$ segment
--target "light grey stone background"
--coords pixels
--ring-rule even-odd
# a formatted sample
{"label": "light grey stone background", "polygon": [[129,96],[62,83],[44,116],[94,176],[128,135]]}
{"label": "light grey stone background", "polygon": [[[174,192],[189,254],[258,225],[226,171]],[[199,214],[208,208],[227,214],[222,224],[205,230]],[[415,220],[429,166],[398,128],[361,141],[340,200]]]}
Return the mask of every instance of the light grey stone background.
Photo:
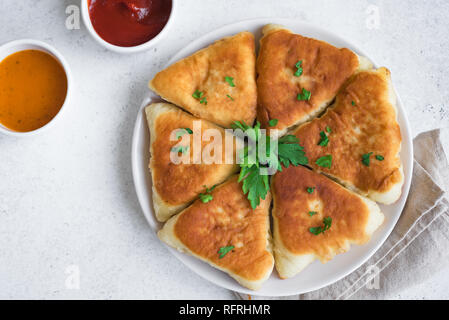
{"label": "light grey stone background", "polygon": [[[65,9],[70,4],[80,5],[77,0],[0,0],[0,43],[22,38],[36,38],[54,45],[67,59],[72,69],[75,83],[74,98],[63,119],[51,130],[41,135],[25,139],[0,136],[0,298],[160,298],[167,299],[184,298],[201,299],[234,297],[231,293],[204,280],[185,267],[163,247],[152,233],[139,208],[133,186],[130,162],[131,138],[135,117],[148,80],[181,48],[205,33],[221,26],[245,19],[272,16],[298,19],[321,26],[349,39],[369,53],[375,60],[391,69],[395,85],[405,104],[415,135],[429,129],[449,126],[449,2],[445,0],[422,1],[300,0],[271,1],[267,0],[181,0],[175,23],[165,41],[156,48],[142,54],[121,55],[106,51],[91,39],[83,25],[80,30],[67,30]],[[387,298],[449,298],[449,280],[446,269],[433,275],[428,282]],[[80,276],[79,290],[71,280],[78,269]],[[373,13],[379,9],[379,24],[372,24]],[[446,130],[443,138],[447,148],[449,140]]]}

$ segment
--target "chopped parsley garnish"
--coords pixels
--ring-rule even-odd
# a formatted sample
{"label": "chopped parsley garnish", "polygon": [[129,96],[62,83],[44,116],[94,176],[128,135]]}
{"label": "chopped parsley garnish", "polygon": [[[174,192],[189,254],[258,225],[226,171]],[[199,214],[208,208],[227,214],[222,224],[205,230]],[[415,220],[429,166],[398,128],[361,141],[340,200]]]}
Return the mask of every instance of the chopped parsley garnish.
{"label": "chopped parsley garnish", "polygon": [[[259,140],[263,137],[260,130],[260,124],[258,121],[254,127],[249,126],[243,121],[235,121],[232,126],[235,129],[240,129],[253,139],[256,150],[251,150],[249,146],[245,147],[242,151],[240,167],[241,171],[239,177],[238,182],[242,182],[242,188],[243,192],[247,197],[252,208],[256,209],[260,203],[260,199],[265,199],[267,194],[270,189],[269,181],[267,171],[268,167],[278,171],[282,171],[281,163],[288,168],[290,164],[295,166],[308,164],[308,160],[302,146],[299,145],[299,141],[297,137],[293,135],[289,135],[282,137],[277,141],[272,140],[269,136],[265,136],[266,142],[265,144],[266,152],[259,152]],[[273,158],[270,153],[272,149],[270,144],[278,142],[278,148],[277,153]],[[255,159],[250,158],[254,154]]]}
{"label": "chopped parsley garnish", "polygon": [[353,101],[351,102],[352,106],[355,106],[357,104]]}
{"label": "chopped parsley garnish", "polygon": [[309,194],[311,194],[315,191],[315,187],[309,187],[306,189]]}
{"label": "chopped parsley garnish", "polygon": [[178,139],[183,136],[183,135],[187,133],[189,134],[193,134],[193,131],[189,128],[182,128],[176,132],[176,139]]}
{"label": "chopped parsley garnish", "polygon": [[192,96],[196,99],[201,99],[203,97],[204,93],[204,92],[197,90],[193,93],[193,95]]}
{"label": "chopped parsley garnish", "polygon": [[329,133],[333,132],[332,131],[330,127],[328,126],[326,126],[326,131]]}
{"label": "chopped parsley garnish", "polygon": [[379,161],[383,161],[384,159],[385,158],[381,155],[376,155],[375,158]]}
{"label": "chopped parsley garnish", "polygon": [[207,188],[207,186],[204,186],[206,190],[206,193],[200,193],[199,196],[200,200],[204,203],[207,203],[213,200],[213,196],[210,194],[214,189],[216,186],[215,184],[211,189]]}
{"label": "chopped parsley garnish", "polygon": [[329,142],[329,138],[328,137],[324,131],[321,131],[320,134],[321,139],[320,140],[318,144],[320,146],[327,147]]}
{"label": "chopped parsley garnish", "polygon": [[362,162],[365,166],[369,167],[370,165],[370,158],[373,153],[374,152],[369,152],[371,153],[363,154],[362,157]]}
{"label": "chopped parsley garnish", "polygon": [[234,78],[232,77],[227,76],[226,75],[225,80],[231,87],[235,87],[235,85],[233,81],[234,81]]}
{"label": "chopped parsley garnish", "polygon": [[226,96],[233,101],[234,101],[234,97],[233,99],[228,93]]}
{"label": "chopped parsley garnish", "polygon": [[207,203],[211,201],[212,199],[213,201],[213,196],[210,194],[202,194],[202,192],[199,196],[200,200],[204,203]]}
{"label": "chopped parsley garnish", "polygon": [[323,219],[323,226],[309,228],[309,230],[312,234],[317,235],[322,234],[320,233],[325,233],[325,231],[329,230],[332,224],[332,219],[331,217],[327,217]]}
{"label": "chopped parsley garnish", "polygon": [[228,253],[234,249],[235,247],[231,245],[231,246],[222,247],[218,250],[218,254],[220,254],[219,259],[221,259]]}
{"label": "chopped parsley garnish", "polygon": [[278,119],[270,119],[268,123],[270,127],[273,127],[277,125],[278,123]]}
{"label": "chopped parsley garnish", "polygon": [[176,152],[184,154],[185,153],[189,150],[189,146],[180,146],[178,147],[173,147],[171,150],[172,152]]}
{"label": "chopped parsley garnish", "polygon": [[297,100],[300,101],[306,101],[310,100],[311,96],[311,92],[307,90],[304,87],[302,90],[302,93],[299,93],[297,96]]}
{"label": "chopped parsley garnish", "polygon": [[317,214],[318,213],[314,211],[309,211],[308,213],[310,217],[311,215],[311,217]]}
{"label": "chopped parsley garnish", "polygon": [[329,168],[330,170],[332,163],[332,155],[328,155],[321,157],[317,159],[315,163],[319,166],[325,168]]}
{"label": "chopped parsley garnish", "polygon": [[192,95],[195,99],[200,100],[200,103],[203,104],[207,105],[207,99],[204,95],[204,92],[197,90],[192,94],[194,95]]}
{"label": "chopped parsley garnish", "polygon": [[293,74],[297,77],[301,76],[303,73],[303,68],[301,67],[302,61],[301,59],[300,61],[298,61],[295,65],[295,66],[297,69],[295,73]]}

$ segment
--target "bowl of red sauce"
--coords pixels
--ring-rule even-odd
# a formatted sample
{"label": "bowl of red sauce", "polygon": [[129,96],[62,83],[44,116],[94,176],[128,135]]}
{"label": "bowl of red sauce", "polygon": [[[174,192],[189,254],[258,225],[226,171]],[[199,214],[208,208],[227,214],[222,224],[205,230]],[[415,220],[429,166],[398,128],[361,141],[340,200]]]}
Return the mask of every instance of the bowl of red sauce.
{"label": "bowl of red sauce", "polygon": [[95,40],[108,49],[120,53],[131,53],[143,51],[152,47],[163,38],[172,23],[176,0],[82,0],[82,14],[84,23],[88,30]]}

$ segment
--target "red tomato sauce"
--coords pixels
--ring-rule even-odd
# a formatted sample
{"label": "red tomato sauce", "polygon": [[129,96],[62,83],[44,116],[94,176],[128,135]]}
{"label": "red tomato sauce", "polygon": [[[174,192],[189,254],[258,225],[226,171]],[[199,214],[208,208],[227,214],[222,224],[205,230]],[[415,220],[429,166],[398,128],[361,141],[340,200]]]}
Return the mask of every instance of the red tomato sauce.
{"label": "red tomato sauce", "polygon": [[98,35],[104,40],[114,45],[125,47],[130,47],[142,44],[150,40],[160,33],[166,24],[169,18],[172,6],[172,0],[90,0],[88,4],[90,18],[93,26]]}

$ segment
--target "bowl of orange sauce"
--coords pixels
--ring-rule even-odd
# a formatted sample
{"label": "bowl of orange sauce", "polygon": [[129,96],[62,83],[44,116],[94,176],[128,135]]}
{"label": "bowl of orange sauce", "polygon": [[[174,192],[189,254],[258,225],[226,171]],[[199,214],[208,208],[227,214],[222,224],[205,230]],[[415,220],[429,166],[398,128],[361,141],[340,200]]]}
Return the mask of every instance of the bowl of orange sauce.
{"label": "bowl of orange sauce", "polygon": [[84,24],[92,37],[100,44],[109,50],[120,53],[132,53],[144,51],[152,47],[160,41],[167,33],[172,23],[176,5],[178,0],[81,0],[81,10]]}
{"label": "bowl of orange sauce", "polygon": [[16,136],[26,136],[35,134],[49,128],[60,116],[70,97],[71,77],[69,66],[61,54],[55,49],[42,41],[27,39],[13,41],[0,46],[0,133]]}

